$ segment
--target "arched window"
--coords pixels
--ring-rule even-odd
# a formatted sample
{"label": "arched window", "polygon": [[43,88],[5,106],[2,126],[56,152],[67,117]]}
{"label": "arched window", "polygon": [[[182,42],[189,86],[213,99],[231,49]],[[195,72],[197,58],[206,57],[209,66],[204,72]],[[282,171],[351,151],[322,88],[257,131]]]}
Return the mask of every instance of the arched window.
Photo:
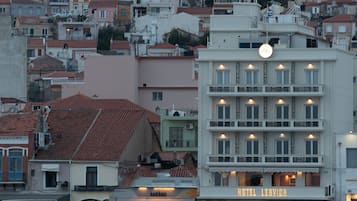
{"label": "arched window", "polygon": [[8,158],[9,162],[8,167],[8,178],[10,181],[23,180],[23,150],[21,149],[10,149],[9,151]]}

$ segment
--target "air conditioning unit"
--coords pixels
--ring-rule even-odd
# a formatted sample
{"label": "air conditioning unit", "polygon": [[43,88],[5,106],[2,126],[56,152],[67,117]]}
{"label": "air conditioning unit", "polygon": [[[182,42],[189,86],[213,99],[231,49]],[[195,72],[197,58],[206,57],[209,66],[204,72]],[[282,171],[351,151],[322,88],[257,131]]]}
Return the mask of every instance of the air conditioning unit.
{"label": "air conditioning unit", "polygon": [[39,149],[44,149],[48,148],[48,147],[51,142],[51,138],[50,133],[42,132],[37,132],[35,135],[35,147]]}
{"label": "air conditioning unit", "polygon": [[186,125],[185,123],[185,128],[188,130],[192,130],[194,127],[193,123],[187,123]]}

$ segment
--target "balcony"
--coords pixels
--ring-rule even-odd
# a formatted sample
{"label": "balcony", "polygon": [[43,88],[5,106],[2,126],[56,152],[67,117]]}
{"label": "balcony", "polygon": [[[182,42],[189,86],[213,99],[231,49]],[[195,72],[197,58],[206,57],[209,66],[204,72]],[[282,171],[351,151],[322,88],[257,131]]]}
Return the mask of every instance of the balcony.
{"label": "balcony", "polygon": [[224,166],[222,167],[231,166],[246,166],[250,167],[255,166],[284,167],[323,167],[323,159],[321,155],[208,155],[207,162],[207,166]]}
{"label": "balcony", "polygon": [[260,131],[282,131],[280,130],[289,131],[322,131],[324,128],[323,121],[322,119],[318,119],[306,120],[308,119],[300,120],[295,119],[279,120],[251,120],[243,119],[233,120],[229,120],[209,119],[208,122],[207,129],[211,131],[253,131],[251,130]]}
{"label": "balcony", "polygon": [[199,199],[222,199],[223,194],[225,199],[242,199],[246,200],[250,199],[257,200],[269,200],[330,200],[331,195],[328,190],[328,187],[303,186],[301,187],[279,186],[259,187],[255,186],[239,187],[218,187],[200,186],[200,192]]}
{"label": "balcony", "polygon": [[49,3],[50,6],[68,6],[69,4],[69,0],[50,0]]}
{"label": "balcony", "polygon": [[75,185],[74,187],[74,191],[78,191],[83,192],[88,191],[92,192],[101,191],[112,191],[116,188],[118,187],[116,186],[93,186],[79,185]]}
{"label": "balcony", "polygon": [[212,96],[323,96],[323,85],[208,85],[207,90],[207,95]]}

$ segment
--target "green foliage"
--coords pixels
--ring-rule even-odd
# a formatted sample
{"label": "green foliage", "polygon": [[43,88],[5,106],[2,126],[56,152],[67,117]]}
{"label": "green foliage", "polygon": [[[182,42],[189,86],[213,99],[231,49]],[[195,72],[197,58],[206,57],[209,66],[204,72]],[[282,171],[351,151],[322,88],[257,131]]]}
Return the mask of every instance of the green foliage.
{"label": "green foliage", "polygon": [[205,0],[205,5],[208,7],[212,7],[214,2],[213,0]]}
{"label": "green foliage", "polygon": [[199,44],[199,40],[194,38],[190,34],[182,32],[176,29],[172,29],[168,34],[167,32],[164,36],[164,39],[169,43],[174,45],[178,44],[181,47],[190,46],[194,46]]}
{"label": "green foliage", "polygon": [[124,32],[120,30],[109,25],[109,26],[101,28],[98,33],[97,50],[110,50],[110,40],[123,40],[124,38]]}
{"label": "green foliage", "polygon": [[[261,7],[262,9],[267,7],[267,3],[269,3],[270,6],[272,1],[272,0],[258,0],[258,3],[263,7]],[[287,7],[288,3],[288,0],[273,0],[273,1],[281,3],[281,6]]]}

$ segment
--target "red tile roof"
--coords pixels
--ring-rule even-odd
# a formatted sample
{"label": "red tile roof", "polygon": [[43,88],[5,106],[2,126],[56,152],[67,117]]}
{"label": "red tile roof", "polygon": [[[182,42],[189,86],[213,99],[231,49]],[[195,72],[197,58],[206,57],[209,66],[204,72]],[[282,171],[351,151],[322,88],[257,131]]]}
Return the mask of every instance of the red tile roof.
{"label": "red tile roof", "polygon": [[[63,48],[65,43],[66,44],[67,44],[69,48],[87,48],[96,49],[96,40],[54,40],[50,39],[48,40],[47,41],[47,46],[50,48]],[[27,44],[28,44],[28,48],[43,48],[43,39],[39,38],[29,38]]]}
{"label": "red tile roof", "polygon": [[40,0],[12,0],[12,3],[19,4],[42,4],[44,3]]}
{"label": "red tile roof", "polygon": [[11,0],[0,0],[0,4],[11,4]]}
{"label": "red tile roof", "polygon": [[338,15],[328,18],[323,21],[324,23],[329,22],[327,23],[332,23],[347,22],[354,22],[355,20],[353,15],[349,14],[341,14],[343,15]]}
{"label": "red tile roof", "polygon": [[26,103],[24,101],[14,98],[6,97],[1,97],[0,100],[1,103]]}
{"label": "red tile roof", "polygon": [[[127,100],[119,99],[93,99],[79,94],[74,96],[59,100],[55,100],[40,104],[52,106],[48,118],[49,128],[54,144],[49,147],[48,150],[38,152],[37,159],[78,160],[86,160],[115,161],[119,160],[122,153],[132,136],[134,130],[141,121],[145,119],[159,121],[159,116],[151,113],[139,106]],[[30,110],[35,103],[30,103],[26,106],[25,111]]]}
{"label": "red tile roof", "polygon": [[116,8],[116,7],[118,3],[118,1],[116,0],[91,0],[89,4],[89,7],[93,9],[98,8]]}
{"label": "red tile roof", "polygon": [[179,167],[171,168],[169,172],[171,177],[197,177],[197,169],[195,167],[191,167],[177,166]]}
{"label": "red tile roof", "polygon": [[175,45],[173,45],[169,43],[160,43],[162,44],[153,45],[155,46],[150,46],[151,49],[174,49],[176,48]]}
{"label": "red tile roof", "polygon": [[75,78],[77,73],[73,72],[63,71],[55,71],[53,72],[52,72],[43,76],[45,78],[61,78],[65,77],[70,78]]}
{"label": "red tile roof", "polygon": [[185,12],[186,13],[193,15],[211,15],[212,13],[212,8],[207,7],[207,8],[196,7],[190,8],[185,8],[181,7],[177,9],[177,13]]}
{"label": "red tile roof", "polygon": [[38,57],[31,61],[30,66],[29,72],[40,71],[64,71],[65,69],[63,62],[53,57],[46,55]]}
{"label": "red tile roof", "polygon": [[43,39],[38,38],[34,38],[28,37],[27,42],[27,47],[30,48],[42,48],[44,47],[43,43]]}
{"label": "red tile roof", "polygon": [[129,42],[129,41],[124,40],[120,41],[116,40],[112,40],[114,41],[111,41],[111,49],[130,49]]}
{"label": "red tile roof", "polygon": [[17,19],[20,24],[34,25],[38,25],[42,22],[41,21],[39,16],[18,16]]}
{"label": "red tile roof", "polygon": [[32,113],[18,114],[11,114],[0,117],[0,135],[4,136],[10,134],[14,136],[22,136],[26,135],[30,132],[31,132],[35,131],[36,127],[38,114],[34,112],[30,112]]}
{"label": "red tile roof", "polygon": [[68,46],[68,48],[95,48],[96,50],[96,40],[49,40],[47,41],[48,47],[64,47],[64,44],[67,44]]}

